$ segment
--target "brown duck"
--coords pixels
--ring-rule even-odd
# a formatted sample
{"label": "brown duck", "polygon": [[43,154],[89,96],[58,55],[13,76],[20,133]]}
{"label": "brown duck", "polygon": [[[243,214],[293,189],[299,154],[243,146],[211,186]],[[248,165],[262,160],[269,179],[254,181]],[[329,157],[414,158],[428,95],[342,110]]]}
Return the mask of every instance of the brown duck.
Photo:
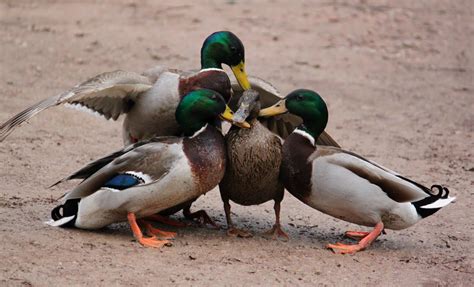
{"label": "brown duck", "polygon": [[[257,118],[261,106],[269,106],[281,99],[279,93],[269,84],[264,81],[253,78],[252,88],[257,88],[258,92],[254,90],[245,91],[235,104],[239,107],[233,118],[235,122],[247,120],[251,124],[251,129],[243,129],[232,126],[225,138],[227,150],[227,165],[224,177],[219,186],[224,206],[228,228],[227,234],[231,236],[248,237],[253,235],[249,232],[235,227],[232,222],[230,201],[246,206],[262,204],[270,200],[274,200],[275,224],[266,234],[275,238],[280,237],[288,240],[288,236],[282,229],[280,223],[280,206],[284,196],[284,187],[279,178],[279,173],[282,160],[282,138],[286,138],[299,123],[300,119],[289,114],[269,119]],[[320,138],[320,144],[338,146],[336,142],[326,133]]]}

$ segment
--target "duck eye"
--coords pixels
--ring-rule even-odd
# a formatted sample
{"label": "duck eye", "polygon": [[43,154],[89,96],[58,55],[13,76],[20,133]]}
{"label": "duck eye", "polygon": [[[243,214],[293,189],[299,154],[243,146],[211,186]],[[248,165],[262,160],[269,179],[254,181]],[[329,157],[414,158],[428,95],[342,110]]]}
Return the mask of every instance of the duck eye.
{"label": "duck eye", "polygon": [[301,95],[297,95],[296,99],[298,100],[296,101],[301,101],[305,98]]}
{"label": "duck eye", "polygon": [[235,46],[230,46],[231,51],[235,52],[237,49]]}

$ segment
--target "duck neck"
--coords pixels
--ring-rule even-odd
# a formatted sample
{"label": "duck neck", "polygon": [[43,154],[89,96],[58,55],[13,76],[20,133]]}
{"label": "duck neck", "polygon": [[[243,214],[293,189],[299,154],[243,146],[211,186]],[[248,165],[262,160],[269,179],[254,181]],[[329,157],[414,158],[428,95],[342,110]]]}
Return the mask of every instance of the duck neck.
{"label": "duck neck", "polygon": [[301,132],[301,135],[303,135],[309,139],[312,143],[314,147],[315,146],[318,139],[321,134],[324,130],[324,126],[323,128],[320,123],[316,122],[312,122],[307,120],[304,120],[303,124],[302,124],[298,127],[295,129]]}
{"label": "duck neck", "polygon": [[314,131],[312,131],[309,129],[303,124],[299,126],[293,131],[293,132],[307,139],[310,144],[314,147],[316,146],[316,142],[317,136],[314,136]]}
{"label": "duck neck", "polygon": [[316,151],[315,139],[311,134],[300,126],[299,126],[286,138],[282,148],[282,158],[283,158],[280,170],[280,177],[285,186],[286,189],[299,199],[306,203],[311,193],[311,185],[312,165],[308,159]]}
{"label": "duck neck", "polygon": [[226,152],[224,138],[222,134],[211,124],[209,123],[193,134],[193,136],[183,138],[183,150],[188,160],[196,184],[196,188],[199,192],[201,194],[210,190],[218,184],[224,175],[226,163]]}
{"label": "duck neck", "polygon": [[218,61],[214,58],[216,57],[211,56],[206,48],[205,47],[201,53],[201,69],[206,69],[213,68],[222,69],[222,64]]}
{"label": "duck neck", "polygon": [[205,132],[209,125],[209,124],[206,123],[206,124],[199,129],[194,131],[192,134],[193,135],[188,136],[190,139],[191,137],[191,139],[196,137]]}
{"label": "duck neck", "polygon": [[208,123],[196,121],[191,121],[183,125],[182,124],[184,136],[189,137],[194,137],[198,135],[207,129],[209,125]]}

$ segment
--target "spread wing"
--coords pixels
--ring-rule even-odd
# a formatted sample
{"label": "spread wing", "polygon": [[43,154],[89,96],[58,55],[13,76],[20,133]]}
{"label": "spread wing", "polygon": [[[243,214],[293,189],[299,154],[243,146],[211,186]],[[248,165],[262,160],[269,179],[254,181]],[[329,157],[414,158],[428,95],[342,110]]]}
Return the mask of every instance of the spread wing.
{"label": "spread wing", "polygon": [[29,107],[11,118],[0,126],[0,143],[18,126],[40,112],[51,107],[63,104],[68,104],[84,108],[96,112],[108,119],[112,119],[116,120],[120,115],[127,112],[131,107],[138,96],[152,87],[153,82],[151,78],[135,73],[119,70],[111,72],[107,72],[96,76],[86,81],[59,95],[45,99]]}
{"label": "spread wing", "polygon": [[143,72],[141,75],[146,77],[153,83],[155,83],[160,76],[165,72],[170,72],[182,75],[186,75],[188,73],[187,71],[183,71],[178,69],[170,68],[161,65],[157,65]]}
{"label": "spread wing", "polygon": [[[266,118],[261,118],[260,122],[264,125],[271,131],[284,139],[298,126],[302,123],[301,118],[288,113],[287,114]],[[273,85],[262,79],[253,76],[249,76],[249,81],[253,89],[259,92],[261,105],[261,109],[271,106],[283,98],[277,89]],[[234,93],[230,102],[229,101],[229,106],[234,110],[238,109],[237,108],[238,101],[242,94],[244,92],[237,82],[233,77],[231,77],[232,88]],[[330,135],[325,132],[323,132],[318,139],[317,144],[329,146],[340,147],[334,139]]]}

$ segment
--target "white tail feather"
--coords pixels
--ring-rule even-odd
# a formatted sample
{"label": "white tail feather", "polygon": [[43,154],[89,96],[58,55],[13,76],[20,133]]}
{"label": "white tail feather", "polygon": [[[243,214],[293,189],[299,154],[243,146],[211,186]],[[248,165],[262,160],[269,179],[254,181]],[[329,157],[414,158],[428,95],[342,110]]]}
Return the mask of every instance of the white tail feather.
{"label": "white tail feather", "polygon": [[71,215],[73,216],[64,217],[56,221],[51,219],[51,220],[45,222],[45,224],[47,224],[51,226],[58,227],[63,225],[67,223],[73,219],[75,215]]}
{"label": "white tail feather", "polygon": [[438,209],[443,207],[447,205],[456,199],[456,197],[449,197],[447,198],[441,198],[434,202],[430,204],[422,206],[420,206],[420,208],[427,209]]}

